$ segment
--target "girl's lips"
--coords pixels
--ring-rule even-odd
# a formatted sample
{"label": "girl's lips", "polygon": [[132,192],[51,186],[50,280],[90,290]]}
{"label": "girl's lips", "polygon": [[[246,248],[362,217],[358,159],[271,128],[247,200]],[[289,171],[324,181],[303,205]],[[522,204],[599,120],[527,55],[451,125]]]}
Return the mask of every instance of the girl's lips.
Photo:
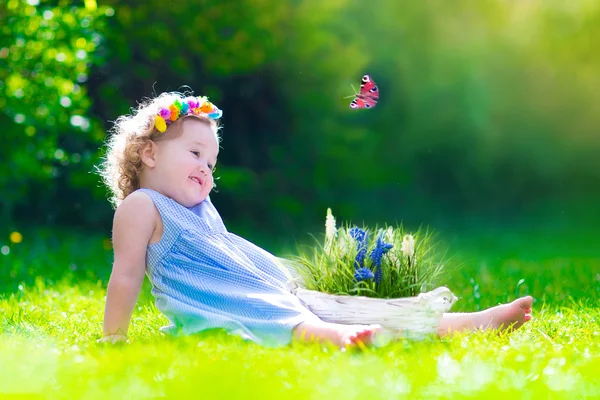
{"label": "girl's lips", "polygon": [[203,184],[203,183],[200,178],[196,177],[192,177],[194,176],[190,177],[190,179],[196,182],[201,185]]}

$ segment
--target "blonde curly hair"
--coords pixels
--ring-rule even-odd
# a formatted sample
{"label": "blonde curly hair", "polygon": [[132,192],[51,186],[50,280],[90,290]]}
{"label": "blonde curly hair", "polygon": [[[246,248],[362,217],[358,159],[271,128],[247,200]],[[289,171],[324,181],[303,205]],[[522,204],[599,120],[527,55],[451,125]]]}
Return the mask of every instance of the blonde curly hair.
{"label": "blonde curly hair", "polygon": [[115,208],[130,194],[140,188],[139,177],[143,167],[140,151],[151,141],[167,139],[176,135],[177,127],[185,118],[196,118],[208,124],[213,131],[219,143],[220,139],[218,132],[219,128],[216,120],[207,117],[203,115],[186,115],[175,122],[163,133],[159,132],[154,125],[156,115],[161,107],[166,109],[177,99],[181,100],[191,93],[165,92],[154,98],[146,99],[130,114],[121,116],[116,120],[108,138],[106,142],[106,154],[98,169],[103,181],[112,194],[109,200]]}

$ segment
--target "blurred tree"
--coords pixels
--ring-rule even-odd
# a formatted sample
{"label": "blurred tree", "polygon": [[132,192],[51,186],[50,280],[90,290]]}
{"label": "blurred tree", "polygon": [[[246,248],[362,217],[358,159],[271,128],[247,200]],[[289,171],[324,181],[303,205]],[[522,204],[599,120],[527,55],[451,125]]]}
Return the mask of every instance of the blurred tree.
{"label": "blurred tree", "polygon": [[[96,159],[96,149],[104,136],[98,125],[89,114],[90,101],[84,84],[88,80],[89,64],[96,60],[94,53],[101,40],[98,31],[102,30],[103,16],[112,14],[112,10],[105,7],[98,8],[94,0],[87,0],[82,5],[74,5],[72,1],[59,1],[52,5],[41,5],[37,0],[0,2],[1,37],[0,41],[0,122],[3,127],[4,146],[0,146],[0,200],[3,222],[11,219],[16,205],[26,208],[36,206],[40,198],[60,205],[49,213],[72,211],[73,203],[56,202],[65,198],[62,190],[72,193],[77,187],[91,190],[87,175]],[[30,209],[37,216],[41,215]]]}

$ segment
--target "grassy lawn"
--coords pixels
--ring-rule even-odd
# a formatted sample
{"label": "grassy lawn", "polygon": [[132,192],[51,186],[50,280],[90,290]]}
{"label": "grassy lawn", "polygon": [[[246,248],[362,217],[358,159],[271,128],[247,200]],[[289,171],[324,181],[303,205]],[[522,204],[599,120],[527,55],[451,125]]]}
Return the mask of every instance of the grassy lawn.
{"label": "grassy lawn", "polygon": [[479,397],[558,398],[600,397],[600,381],[596,378],[600,365],[600,314],[598,310],[600,286],[600,233],[582,230],[567,232],[560,230],[496,230],[465,230],[460,234],[448,230],[439,234],[454,255],[453,264],[461,264],[447,284],[460,299],[453,311],[475,311],[528,294],[535,296],[533,320],[514,334],[498,336],[492,332],[463,334],[447,339],[432,338],[423,342],[401,342],[363,352],[341,352],[329,347],[293,345],[287,348],[271,350],[218,333],[182,338],[165,337],[157,331],[166,321],[153,306],[147,281],[133,319],[130,344],[115,346],[95,344],[101,333],[105,290],[112,254],[101,236],[24,232],[22,242],[4,249],[0,255],[0,393],[40,394],[49,398],[111,398],[194,397],[263,398],[280,395],[290,398],[398,398],[404,396],[419,398]]}

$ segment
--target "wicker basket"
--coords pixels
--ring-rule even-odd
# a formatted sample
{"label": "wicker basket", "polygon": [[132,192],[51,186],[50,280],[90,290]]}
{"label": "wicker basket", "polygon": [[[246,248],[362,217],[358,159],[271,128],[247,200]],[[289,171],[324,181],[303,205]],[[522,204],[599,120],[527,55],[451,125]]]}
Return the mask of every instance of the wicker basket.
{"label": "wicker basket", "polygon": [[415,297],[391,299],[382,299],[357,296],[333,295],[297,287],[294,292],[303,304],[324,321],[345,324],[379,324],[382,328],[377,335],[378,339],[376,344],[384,344],[393,339],[404,338],[420,340],[437,331],[443,313],[448,311],[457,299],[447,287],[439,287],[431,291],[422,293]]}

